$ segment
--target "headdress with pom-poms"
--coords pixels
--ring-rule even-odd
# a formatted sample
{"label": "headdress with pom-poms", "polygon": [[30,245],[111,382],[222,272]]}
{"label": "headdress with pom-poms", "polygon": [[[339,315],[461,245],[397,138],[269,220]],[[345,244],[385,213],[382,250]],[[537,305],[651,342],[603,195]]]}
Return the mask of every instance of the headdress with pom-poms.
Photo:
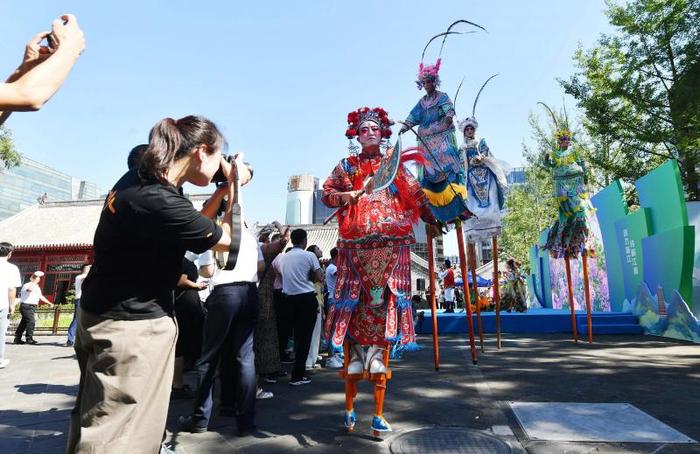
{"label": "headdress with pom-poms", "polygon": [[389,119],[388,114],[382,107],[376,107],[371,109],[367,107],[363,107],[349,113],[347,117],[348,127],[345,134],[348,139],[358,137],[360,125],[366,121],[372,121],[380,126],[382,138],[386,139],[392,136],[391,125],[394,123]]}
{"label": "headdress with pom-poms", "polygon": [[[441,63],[441,56],[447,37],[454,34],[466,34],[475,33],[474,31],[464,32],[450,31],[453,27],[461,23],[464,23],[481,29],[485,31],[487,30],[485,28],[475,23],[462,19],[452,23],[445,32],[437,34],[430,39],[424,48],[422,53],[416,82],[418,89],[423,89],[425,79],[426,80],[432,80],[436,88],[440,85],[439,71]],[[443,37],[437,60],[434,65],[425,65],[424,63],[426,51],[432,42],[439,37]]]}
{"label": "headdress with pom-poms", "polygon": [[420,63],[416,83],[419,89],[422,89],[425,81],[428,80],[432,80],[435,86],[439,88],[440,84],[439,72],[441,64],[441,58],[438,58],[435,65],[426,65],[422,62]]}
{"label": "headdress with pom-poms", "polygon": [[350,141],[349,147],[351,154],[356,154],[359,148],[358,146],[354,144],[352,139],[356,138],[359,134],[360,126],[367,121],[372,121],[380,126],[382,139],[388,140],[392,133],[391,128],[393,121],[389,119],[388,114],[382,107],[376,107],[371,109],[368,107],[363,107],[348,113],[347,118],[348,125],[345,134]]}

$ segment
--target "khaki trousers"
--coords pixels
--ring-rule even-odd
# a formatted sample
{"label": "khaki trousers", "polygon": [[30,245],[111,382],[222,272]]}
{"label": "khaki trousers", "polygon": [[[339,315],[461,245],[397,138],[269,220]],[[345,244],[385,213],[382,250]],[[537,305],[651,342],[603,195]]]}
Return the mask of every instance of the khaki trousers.
{"label": "khaki trousers", "polygon": [[167,317],[145,320],[111,320],[92,315],[81,308],[78,313],[78,324],[75,348],[81,373],[78,396],[71,417],[67,453],[111,454],[155,454],[159,452],[165,429],[174,366],[175,344],[177,336],[177,325],[173,318]]}

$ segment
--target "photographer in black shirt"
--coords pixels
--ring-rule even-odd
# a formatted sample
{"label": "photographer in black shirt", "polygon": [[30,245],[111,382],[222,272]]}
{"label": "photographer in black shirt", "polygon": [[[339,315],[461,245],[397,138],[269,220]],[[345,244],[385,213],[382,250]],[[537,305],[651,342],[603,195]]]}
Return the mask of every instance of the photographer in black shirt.
{"label": "photographer in black shirt", "polygon": [[[231,165],[221,156],[226,141],[213,122],[200,116],[189,116],[176,120],[167,118],[157,123],[150,132],[148,148],[144,151],[140,167],[129,170],[115,185],[107,196],[94,239],[95,258],[91,272],[84,282],[75,348],[81,372],[79,392],[72,414],[67,452],[94,452],[155,453],[159,451],[166,421],[173,370],[177,329],[173,316],[173,290],[181,274],[182,258],[186,250],[200,253],[209,249],[228,250],[231,242],[232,203],[235,186],[246,184],[251,177],[238,157]],[[178,190],[186,182],[205,187],[220,168],[228,178],[228,184],[218,188],[200,214]],[[228,199],[221,228],[212,220],[226,195]]]}

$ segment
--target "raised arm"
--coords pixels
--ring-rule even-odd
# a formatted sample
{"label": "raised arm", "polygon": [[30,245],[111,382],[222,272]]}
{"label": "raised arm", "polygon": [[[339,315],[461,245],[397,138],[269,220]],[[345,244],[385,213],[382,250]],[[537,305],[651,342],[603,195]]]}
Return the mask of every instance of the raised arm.
{"label": "raised arm", "polygon": [[73,15],[67,14],[55,20],[50,34],[55,41],[56,49],[52,51],[46,47],[40,45],[41,40],[48,36],[49,32],[43,32],[36,35],[27,45],[22,63],[17,69],[0,88],[0,125],[4,122],[12,111],[32,111],[40,109],[55,93],[63,83],[85,46],[83,33],[78,26],[77,20]]}

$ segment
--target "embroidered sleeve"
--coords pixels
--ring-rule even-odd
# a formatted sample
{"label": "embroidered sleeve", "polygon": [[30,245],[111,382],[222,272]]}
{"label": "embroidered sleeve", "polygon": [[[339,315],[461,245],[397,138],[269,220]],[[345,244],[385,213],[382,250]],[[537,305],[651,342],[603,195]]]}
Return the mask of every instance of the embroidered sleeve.
{"label": "embroidered sleeve", "polygon": [[485,139],[482,138],[480,141],[479,150],[481,154],[485,156],[491,156],[490,149],[486,143]]}
{"label": "embroidered sleeve", "polygon": [[440,108],[441,111],[445,117],[449,117],[454,118],[455,114],[454,105],[449,96],[445,95],[445,100],[441,103]]}
{"label": "embroidered sleeve", "polygon": [[419,101],[410,112],[408,117],[406,118],[405,122],[410,128],[421,123],[423,112],[422,106],[421,106]]}
{"label": "embroidered sleeve", "polygon": [[327,206],[332,208],[341,206],[342,204],[340,196],[338,193],[350,191],[352,190],[352,183],[346,170],[344,169],[343,162],[340,162],[334,169],[329,177],[325,181],[323,185],[323,191],[322,202]]}

